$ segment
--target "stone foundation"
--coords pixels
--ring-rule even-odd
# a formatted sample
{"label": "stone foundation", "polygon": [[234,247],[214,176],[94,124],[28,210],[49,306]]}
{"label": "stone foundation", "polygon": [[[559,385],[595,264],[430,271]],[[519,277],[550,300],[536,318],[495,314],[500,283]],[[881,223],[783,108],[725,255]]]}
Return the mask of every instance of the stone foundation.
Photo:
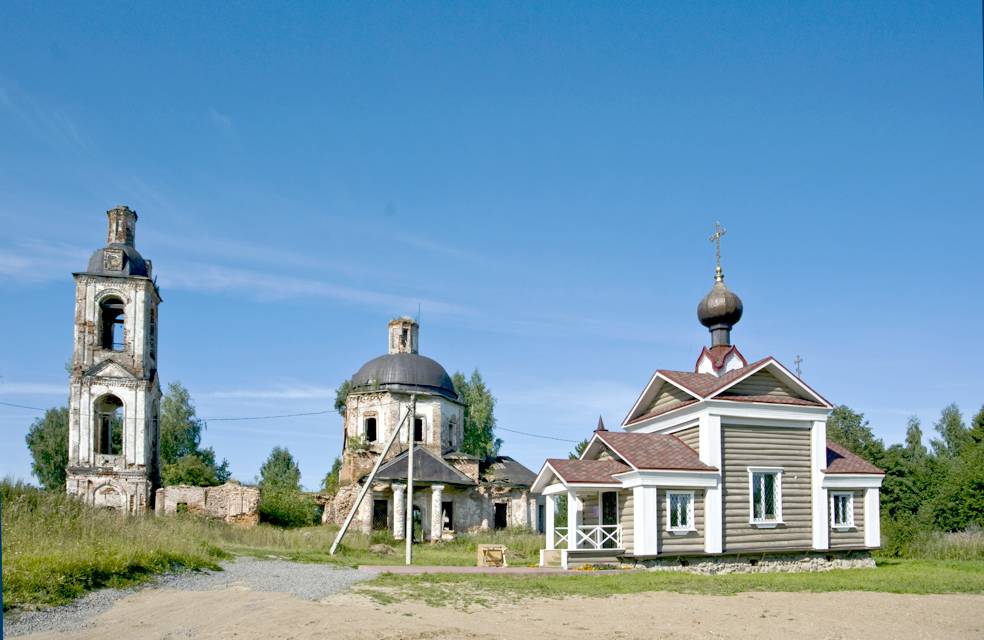
{"label": "stone foundation", "polygon": [[786,554],[774,553],[744,554],[709,557],[701,556],[665,558],[655,559],[638,559],[633,562],[623,562],[622,566],[629,568],[645,568],[655,571],[670,571],[685,572],[709,575],[720,575],[736,573],[779,573],[828,571],[838,569],[875,568],[875,562],[868,551],[829,551],[831,552],[790,553]]}

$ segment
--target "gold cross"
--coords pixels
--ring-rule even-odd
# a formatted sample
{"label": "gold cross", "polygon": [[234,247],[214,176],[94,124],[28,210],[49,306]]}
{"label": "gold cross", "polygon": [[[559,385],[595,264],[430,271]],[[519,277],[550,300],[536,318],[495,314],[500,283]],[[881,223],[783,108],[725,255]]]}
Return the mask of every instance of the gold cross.
{"label": "gold cross", "polygon": [[723,273],[721,267],[721,256],[720,249],[721,239],[728,231],[723,227],[719,221],[715,221],[715,231],[709,239],[709,241],[716,244],[716,271],[715,280],[719,282],[723,282]]}

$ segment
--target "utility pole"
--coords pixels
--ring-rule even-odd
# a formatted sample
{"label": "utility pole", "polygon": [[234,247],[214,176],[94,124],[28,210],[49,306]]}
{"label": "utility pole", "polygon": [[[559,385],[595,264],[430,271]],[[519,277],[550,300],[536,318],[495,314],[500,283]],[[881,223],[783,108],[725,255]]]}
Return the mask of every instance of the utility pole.
{"label": "utility pole", "polygon": [[795,372],[797,377],[800,378],[802,377],[801,365],[803,362],[803,360],[799,354],[797,354],[794,361],[795,367]]}
{"label": "utility pole", "polygon": [[409,447],[408,452],[406,518],[406,533],[405,564],[409,566],[412,562],[413,526],[413,500],[414,440],[416,419],[415,414],[416,398],[415,394],[411,394],[410,405],[407,422]]}

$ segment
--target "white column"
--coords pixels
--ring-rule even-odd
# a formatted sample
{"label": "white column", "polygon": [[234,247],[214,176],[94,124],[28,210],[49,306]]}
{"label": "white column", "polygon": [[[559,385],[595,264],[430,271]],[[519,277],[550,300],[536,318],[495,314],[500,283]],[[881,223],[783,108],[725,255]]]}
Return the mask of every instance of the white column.
{"label": "white column", "polygon": [[822,487],[824,473],[827,463],[826,428],[826,421],[813,421],[811,429],[811,495],[812,517],[812,540],[813,548],[819,550],[825,550],[829,548],[829,532],[828,491]]}
{"label": "white column", "polygon": [[393,483],[391,486],[393,493],[393,537],[397,540],[403,540],[405,535],[405,499],[406,495],[405,491],[406,487],[403,483]]}
{"label": "white column", "polygon": [[637,556],[652,556],[658,554],[659,546],[658,491],[657,487],[648,487],[638,486],[633,488],[633,554]]}
{"label": "white column", "polygon": [[864,521],[864,528],[865,546],[873,548],[880,547],[880,496],[878,488],[865,488]]}
{"label": "white column", "polygon": [[431,541],[434,542],[440,541],[443,533],[443,519],[442,500],[444,485],[432,485],[431,508]]}
{"label": "white column", "polygon": [[568,535],[568,549],[577,549],[577,538],[578,504],[576,494],[573,489],[568,489],[567,519]]}
{"label": "white column", "polygon": [[702,413],[699,419],[699,456],[702,462],[719,469],[719,479],[717,485],[706,489],[704,496],[704,505],[705,529],[704,536],[706,553],[723,553],[723,492],[722,437],[721,416]]}
{"label": "white column", "polygon": [[555,517],[556,497],[552,495],[545,496],[545,523],[546,549],[551,550],[555,549],[555,525],[554,521]]}

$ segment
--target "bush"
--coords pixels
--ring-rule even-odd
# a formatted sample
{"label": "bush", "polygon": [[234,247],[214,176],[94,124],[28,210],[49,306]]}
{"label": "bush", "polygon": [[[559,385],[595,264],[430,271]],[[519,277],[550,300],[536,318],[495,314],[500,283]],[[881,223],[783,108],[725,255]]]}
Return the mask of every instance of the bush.
{"label": "bush", "polygon": [[317,505],[313,498],[300,492],[287,489],[262,491],[258,509],[260,520],[276,526],[289,528],[302,527],[317,524]]}

